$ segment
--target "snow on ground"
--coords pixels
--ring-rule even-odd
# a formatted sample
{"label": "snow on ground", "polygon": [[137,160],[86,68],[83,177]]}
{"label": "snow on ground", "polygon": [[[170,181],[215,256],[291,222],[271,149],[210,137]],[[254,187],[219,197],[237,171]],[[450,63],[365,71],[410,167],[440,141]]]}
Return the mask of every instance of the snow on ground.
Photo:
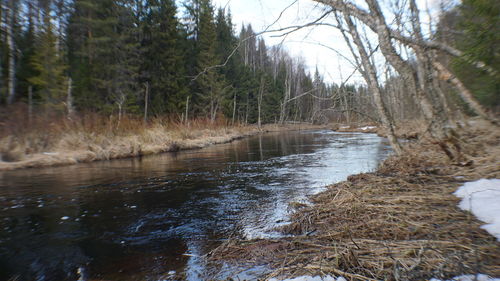
{"label": "snow on ground", "polygon": [[479,274],[475,275],[464,275],[456,277],[452,278],[454,279],[444,280],[439,279],[433,278],[428,281],[500,281],[500,278],[493,278],[483,274]]}
{"label": "snow on ground", "polygon": [[480,220],[487,223],[481,227],[497,238],[500,242],[500,179],[482,179],[480,180],[466,183],[457,190],[454,194],[463,200],[459,203],[459,207],[464,210],[470,211]]}
{"label": "snow on ground", "polygon": [[334,277],[327,275],[329,276],[313,276],[315,277],[309,276],[302,276],[294,278],[288,279],[282,279],[284,280],[273,278],[269,279],[269,281],[348,281],[343,277]]}
{"label": "snow on ground", "polygon": [[375,126],[367,126],[363,127],[360,127],[359,129],[364,131],[367,130],[375,129],[377,127]]}

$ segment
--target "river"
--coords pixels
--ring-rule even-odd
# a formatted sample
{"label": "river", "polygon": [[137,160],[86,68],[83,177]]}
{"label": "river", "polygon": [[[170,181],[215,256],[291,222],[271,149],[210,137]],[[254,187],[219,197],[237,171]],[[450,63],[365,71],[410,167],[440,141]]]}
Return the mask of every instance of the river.
{"label": "river", "polygon": [[87,276],[100,280],[161,280],[179,274],[190,280],[199,280],[205,270],[202,256],[229,237],[248,238],[271,237],[281,235],[273,231],[274,227],[287,223],[289,212],[288,204],[295,201],[307,202],[307,196],[320,192],[325,185],[344,180],[349,175],[373,170],[390,152],[387,142],[373,134],[337,133],[327,130],[272,133],[252,137],[230,143],[201,149],[136,158],[81,164],[70,166],[0,172],[0,280],[17,277],[21,280],[76,280],[79,267]]}

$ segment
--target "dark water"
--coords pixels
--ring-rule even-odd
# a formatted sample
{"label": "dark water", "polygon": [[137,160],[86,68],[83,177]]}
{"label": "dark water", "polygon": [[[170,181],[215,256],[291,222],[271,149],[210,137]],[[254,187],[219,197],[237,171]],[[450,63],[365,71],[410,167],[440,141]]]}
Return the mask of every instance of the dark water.
{"label": "dark water", "polygon": [[308,195],[321,191],[324,185],[342,180],[351,174],[372,170],[389,153],[387,142],[372,134],[341,134],[328,131],[303,131],[271,134],[258,136],[224,145],[219,145],[204,149],[132,159],[108,161],[64,167],[0,172],[0,281],[17,276],[22,280],[77,280],[76,270],[81,267],[92,278],[107,280],[162,280],[181,273],[189,280],[198,280],[204,269],[202,255],[229,237],[242,237],[251,238],[277,236],[271,228],[286,223],[288,214],[287,205],[293,201],[304,201]]}

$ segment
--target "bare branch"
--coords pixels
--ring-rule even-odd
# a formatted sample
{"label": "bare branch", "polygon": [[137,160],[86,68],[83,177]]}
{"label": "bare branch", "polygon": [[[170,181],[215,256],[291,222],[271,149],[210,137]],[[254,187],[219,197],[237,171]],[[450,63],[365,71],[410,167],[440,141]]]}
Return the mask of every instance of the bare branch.
{"label": "bare branch", "polygon": [[[442,42],[431,40],[417,40],[409,36],[405,36],[399,31],[389,28],[389,33],[392,38],[410,46],[418,45],[422,47],[442,51],[450,55],[457,57],[463,57],[478,68],[484,70],[494,77],[500,77],[500,75],[497,71],[481,61],[474,60],[459,50]],[[342,0],[313,0],[315,1],[330,6],[330,7],[343,13],[347,13],[362,21],[365,24],[371,29],[376,32],[377,28],[376,19],[370,13],[359,7],[351,3],[347,3]]]}

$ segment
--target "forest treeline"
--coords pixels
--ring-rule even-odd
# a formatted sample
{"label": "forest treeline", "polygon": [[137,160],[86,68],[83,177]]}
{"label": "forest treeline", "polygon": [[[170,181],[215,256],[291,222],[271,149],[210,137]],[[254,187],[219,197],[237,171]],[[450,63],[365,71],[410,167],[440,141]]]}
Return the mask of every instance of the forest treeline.
{"label": "forest treeline", "polygon": [[97,112],[107,115],[113,114],[120,117],[124,114],[148,117],[169,116],[181,121],[196,117],[216,118],[222,116],[234,122],[249,123],[320,120],[325,116],[319,113],[332,105],[330,97],[334,89],[325,83],[317,70],[313,77],[309,73],[303,59],[290,56],[284,49],[278,46],[268,47],[263,39],[254,32],[250,23],[237,32],[229,10],[214,7],[210,0],[189,0],[178,8],[173,0],[2,0],[1,17],[2,21],[1,50],[0,103],[9,105],[19,102],[30,105],[30,112],[37,109],[70,114],[77,112]]}
{"label": "forest treeline", "polygon": [[[354,85],[345,80],[339,85],[325,83],[320,73],[310,74],[303,59],[291,56],[282,46],[267,46],[263,38],[248,24],[236,30],[229,10],[214,7],[210,0],[188,0],[178,4],[173,0],[0,0],[1,37],[0,44],[0,105],[23,104],[28,106],[29,114],[48,111],[71,115],[77,112],[96,112],[105,116],[114,115],[120,119],[124,114],[146,118],[166,116],[180,121],[198,117],[208,118],[213,121],[218,117],[241,123],[263,123],[292,121],[325,122],[335,119],[349,122],[353,118],[382,122],[383,115],[377,108],[376,91],[380,92],[385,114],[396,121],[419,119],[425,116],[419,105],[427,99],[416,89],[420,87],[427,92],[429,104],[445,103],[446,108],[434,108],[438,112],[445,110],[479,114],[458,95],[461,91],[449,83],[418,80],[419,75],[443,75],[443,71],[422,71],[434,67],[430,61],[435,60],[451,74],[488,110],[498,110],[500,87],[499,77],[499,3],[493,0],[467,0],[457,6],[443,10],[432,33],[423,39],[416,6],[395,2],[383,8],[393,13],[395,22],[378,31],[375,21],[384,20],[384,12],[376,17],[378,3],[370,4],[368,12],[347,1],[316,0],[332,11],[327,11],[324,18],[335,19],[357,61],[351,61],[365,78],[366,85]],[[367,44],[368,56],[382,54],[386,59],[386,66],[376,70],[378,89],[370,88],[369,73],[358,51],[364,46],[356,43]],[[357,43],[355,28],[363,26],[379,39],[379,47],[361,37]],[[383,49],[385,37],[393,39]],[[433,119],[429,110],[427,119]],[[349,27],[348,18],[354,20]],[[412,82],[407,77],[417,78]]]}

